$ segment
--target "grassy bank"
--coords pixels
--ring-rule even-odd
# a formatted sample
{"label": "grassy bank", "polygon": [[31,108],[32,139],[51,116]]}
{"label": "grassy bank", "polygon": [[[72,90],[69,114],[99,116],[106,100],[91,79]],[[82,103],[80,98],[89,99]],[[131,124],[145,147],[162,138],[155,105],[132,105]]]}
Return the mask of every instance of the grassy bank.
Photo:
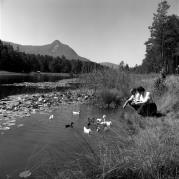
{"label": "grassy bank", "polygon": [[174,179],[179,177],[179,108],[179,76],[169,76],[158,84],[157,75],[139,76],[129,75],[124,77],[125,73],[122,77],[116,76],[116,71],[114,76],[107,78],[104,73],[100,76],[101,82],[93,76],[88,79],[88,86],[90,85],[97,93],[102,86],[109,90],[114,89],[120,92],[121,95],[127,95],[130,87],[134,87],[140,85],[144,86],[146,89],[151,91],[156,102],[161,115],[160,117],[141,117],[132,110],[124,111],[122,116],[119,116],[120,120],[118,121],[120,128],[115,131],[115,135],[110,138],[103,138],[99,143],[98,150],[94,149],[91,150],[88,155],[84,155],[79,157],[75,166],[75,167],[70,166],[64,171],[58,173],[56,178],[102,178],[109,179],[113,178],[128,179],[163,179],[170,178]]}

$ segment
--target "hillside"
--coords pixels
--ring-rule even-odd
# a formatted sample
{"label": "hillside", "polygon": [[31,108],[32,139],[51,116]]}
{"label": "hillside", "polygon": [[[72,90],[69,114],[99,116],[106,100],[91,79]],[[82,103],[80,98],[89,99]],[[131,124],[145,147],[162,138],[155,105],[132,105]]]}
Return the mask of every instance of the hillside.
{"label": "hillside", "polygon": [[108,62],[103,62],[99,64],[102,64],[100,65],[106,66],[110,68],[116,69],[120,67],[116,64]]}
{"label": "hillside", "polygon": [[67,60],[68,59],[70,60],[74,59],[78,60],[77,59],[84,61],[89,61],[89,60],[78,55],[72,48],[65,44],[64,44],[57,40],[56,40],[49,44],[36,46],[30,45],[23,45],[17,44],[10,42],[6,42],[4,43],[9,43],[13,46],[14,50],[18,50],[17,49],[21,52],[24,52],[30,54],[34,54],[47,55],[55,57],[60,57],[65,56]]}

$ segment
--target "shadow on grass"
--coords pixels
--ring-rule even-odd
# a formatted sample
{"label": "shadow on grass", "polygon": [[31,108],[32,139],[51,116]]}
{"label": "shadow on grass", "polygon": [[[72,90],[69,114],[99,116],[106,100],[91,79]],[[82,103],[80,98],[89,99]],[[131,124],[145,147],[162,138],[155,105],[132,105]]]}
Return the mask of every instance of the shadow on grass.
{"label": "shadow on grass", "polygon": [[162,113],[158,111],[157,112],[154,116],[155,117],[160,118],[161,117],[165,117],[167,115],[163,113]]}

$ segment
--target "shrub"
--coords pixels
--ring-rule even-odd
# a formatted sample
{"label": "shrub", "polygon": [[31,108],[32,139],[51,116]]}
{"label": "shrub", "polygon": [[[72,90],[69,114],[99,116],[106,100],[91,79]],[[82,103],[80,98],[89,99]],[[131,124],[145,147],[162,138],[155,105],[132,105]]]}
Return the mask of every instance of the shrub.
{"label": "shrub", "polygon": [[104,105],[107,105],[107,107],[110,107],[110,104],[114,103],[112,104],[116,107],[120,105],[121,104],[122,96],[123,98],[123,93],[114,88],[115,89],[108,89],[106,88],[102,90],[98,93],[98,95]]}
{"label": "shrub", "polygon": [[154,92],[155,94],[160,96],[164,94],[167,90],[167,88],[166,84],[165,79],[158,77],[160,78],[155,79],[154,82],[153,89],[154,87]]}
{"label": "shrub", "polygon": [[130,77],[127,73],[119,71],[120,70],[107,69],[103,70],[93,71],[92,73],[86,74],[81,75],[80,80],[83,84],[84,87],[90,88],[94,90],[97,95],[96,96],[100,98],[103,102],[105,104],[109,107],[111,103],[115,103],[114,104],[116,107],[121,104],[121,99],[129,94],[128,93],[128,92],[130,84]]}
{"label": "shrub", "polygon": [[[158,89],[158,94],[156,91],[154,94],[160,110],[163,112],[167,113],[167,111],[169,111],[173,110],[179,101],[178,99],[179,93],[179,78],[178,76],[170,75],[172,76],[168,76],[164,82],[160,82],[162,83],[160,89],[159,91]],[[176,108],[176,110],[175,113],[177,110]],[[178,109],[179,111],[179,108]]]}

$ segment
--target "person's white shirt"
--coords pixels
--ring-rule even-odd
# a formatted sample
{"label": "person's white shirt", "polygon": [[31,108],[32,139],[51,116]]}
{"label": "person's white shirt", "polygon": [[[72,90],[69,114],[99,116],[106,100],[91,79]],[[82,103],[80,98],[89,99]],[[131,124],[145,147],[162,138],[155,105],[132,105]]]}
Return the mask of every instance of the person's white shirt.
{"label": "person's white shirt", "polygon": [[134,96],[133,102],[135,103],[139,101],[140,101],[140,95],[137,91],[136,94]]}
{"label": "person's white shirt", "polygon": [[153,102],[152,101],[151,93],[149,92],[145,92],[144,95],[140,95],[139,98],[139,103]]}

